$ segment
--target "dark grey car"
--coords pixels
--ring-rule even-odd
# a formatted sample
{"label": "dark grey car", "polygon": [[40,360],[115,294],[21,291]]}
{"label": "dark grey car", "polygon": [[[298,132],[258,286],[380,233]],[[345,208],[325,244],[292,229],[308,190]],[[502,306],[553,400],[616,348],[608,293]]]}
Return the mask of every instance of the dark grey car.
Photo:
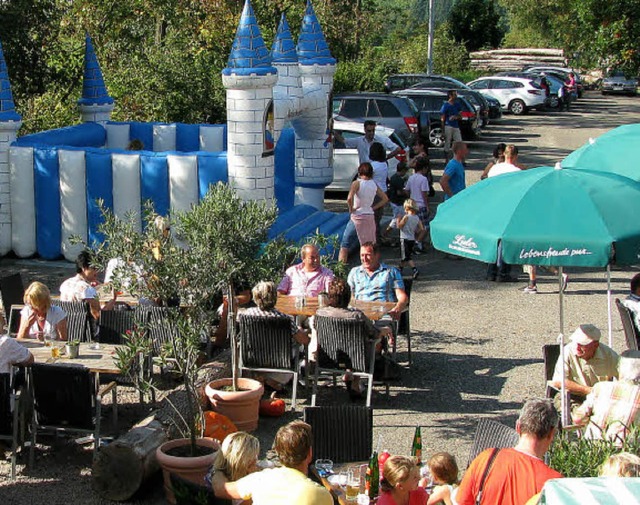
{"label": "dark grey car", "polygon": [[395,130],[405,143],[411,145],[419,131],[428,132],[428,125],[419,125],[419,112],[415,104],[409,99],[399,96],[382,93],[373,93],[363,92],[361,93],[345,93],[334,95],[333,100],[333,116],[335,121],[342,121],[347,120],[361,122],[368,120],[374,120],[378,124]]}

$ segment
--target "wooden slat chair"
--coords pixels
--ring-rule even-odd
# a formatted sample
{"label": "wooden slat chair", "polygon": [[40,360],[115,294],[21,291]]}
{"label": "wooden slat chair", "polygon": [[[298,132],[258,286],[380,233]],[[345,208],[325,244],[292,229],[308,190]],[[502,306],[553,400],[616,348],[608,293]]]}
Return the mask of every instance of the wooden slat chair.
{"label": "wooden slat chair", "polygon": [[372,450],[373,424],[373,409],[369,407],[350,405],[334,405],[332,406],[319,406],[305,407],[303,415],[304,421],[311,425],[313,439],[312,443],[314,458],[319,459],[330,459],[336,463],[343,463],[359,461],[365,461],[370,457]]}
{"label": "wooden slat chair", "polygon": [[288,316],[278,317],[264,317],[241,314],[239,318],[240,366],[240,371],[247,370],[261,372],[275,372],[291,374],[293,378],[291,410],[295,410],[297,397],[297,390],[299,371],[299,345],[291,336],[291,320]]}
{"label": "wooden slat chair", "polygon": [[90,341],[93,337],[92,323],[93,319],[89,309],[89,304],[84,301],[66,301],[54,300],[52,303],[62,308],[65,312],[67,316],[67,333],[69,341],[85,342]]}
{"label": "wooden slat chair", "polygon": [[85,433],[93,435],[94,445],[93,457],[95,457],[100,446],[101,430],[102,398],[110,391],[112,395],[113,423],[117,427],[117,385],[114,381],[102,386],[99,390],[96,388],[95,377],[88,369],[79,366],[58,364],[52,365],[34,363],[30,371],[30,381],[34,402],[34,411],[32,425],[30,455],[30,467],[33,468],[36,439],[37,434],[44,431]]}
{"label": "wooden slat chair", "polygon": [[347,368],[351,370],[353,375],[362,377],[367,379],[368,383],[366,404],[368,408],[371,404],[375,358],[375,348],[380,339],[372,339],[368,337],[365,321],[327,317],[323,316],[315,316],[314,323],[317,335],[318,349],[312,396],[312,405],[315,407],[319,373],[330,373],[336,387],[336,375],[344,373]]}
{"label": "wooden slat chair", "polygon": [[487,419],[481,419],[478,424],[472,447],[470,451],[467,466],[468,467],[475,458],[483,451],[489,448],[505,448],[514,447],[518,442],[519,436],[515,429],[501,423]]}
{"label": "wooden slat chair", "polygon": [[12,306],[20,306],[23,304],[24,290],[21,274],[17,273],[0,278],[0,297],[2,301],[6,321],[8,325],[10,333],[17,333],[20,321],[19,310],[17,314],[12,310]]}
{"label": "wooden slat chair", "polygon": [[615,303],[620,315],[626,340],[627,348],[631,350],[638,350],[640,347],[640,329],[636,328],[631,310],[626,307],[621,301],[622,300],[616,298]]}
{"label": "wooden slat chair", "polygon": [[15,480],[16,472],[16,466],[17,450],[19,442],[19,414],[20,396],[21,392],[16,386],[16,376],[17,368],[12,367],[11,373],[0,373],[0,440],[8,441],[11,445],[11,480]]}

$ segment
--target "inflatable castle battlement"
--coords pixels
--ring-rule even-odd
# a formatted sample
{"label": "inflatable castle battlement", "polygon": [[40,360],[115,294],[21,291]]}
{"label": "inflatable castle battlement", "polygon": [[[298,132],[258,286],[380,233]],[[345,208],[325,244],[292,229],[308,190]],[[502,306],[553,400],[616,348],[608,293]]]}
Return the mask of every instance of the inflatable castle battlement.
{"label": "inflatable castle battlement", "polygon": [[[19,257],[38,255],[48,260],[63,257],[73,261],[81,246],[68,243],[71,236],[78,236],[90,243],[101,239],[97,230],[102,219],[96,201],[100,200],[120,218],[130,211],[140,219],[143,202],[150,199],[160,214],[186,210],[203,198],[211,184],[222,182],[232,185],[243,199],[272,201],[281,210],[278,220],[270,232],[270,238],[282,234],[292,240],[300,240],[317,230],[326,234],[342,234],[348,216],[323,211],[324,189],[333,179],[332,148],[328,141],[329,102],[336,65],[330,53],[311,3],[307,3],[297,46],[294,42],[284,13],[271,51],[265,47],[250,1],[246,0],[226,68],[221,71],[227,93],[227,125],[165,123],[111,122],[115,102],[109,94],[89,35],[86,39],[82,97],[77,101],[83,124],[17,137],[22,118],[16,113],[4,57],[0,44],[0,182],[0,254],[12,251]],[[129,150],[132,140],[138,140],[138,150]]]}

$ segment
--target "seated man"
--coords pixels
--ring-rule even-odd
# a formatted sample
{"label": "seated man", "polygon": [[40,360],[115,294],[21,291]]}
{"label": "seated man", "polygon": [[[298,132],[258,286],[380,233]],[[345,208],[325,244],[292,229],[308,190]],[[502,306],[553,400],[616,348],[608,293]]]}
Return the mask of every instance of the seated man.
{"label": "seated man", "polygon": [[398,319],[408,303],[408,297],[404,289],[404,283],[398,269],[387,265],[380,262],[380,250],[377,244],[368,242],[363,244],[360,249],[361,266],[352,268],[348,276],[348,283],[351,289],[353,296],[356,300],[392,302],[396,302],[395,306],[388,312],[393,319]]}
{"label": "seated man", "polygon": [[558,415],[550,400],[534,399],[526,402],[516,423],[516,430],[520,436],[516,447],[498,450],[493,462],[489,462],[494,449],[487,449],[477,456],[466,471],[456,495],[456,500],[459,505],[475,505],[485,471],[487,471],[482,490],[481,504],[502,505],[521,505],[541,491],[546,480],[563,477],[562,475],[545,464],[543,459],[553,440],[558,423]]}
{"label": "seated man", "polygon": [[328,291],[329,284],[334,276],[333,272],[320,264],[320,254],[317,247],[311,244],[305,244],[301,250],[301,256],[302,262],[287,269],[284,277],[278,286],[278,292],[286,295],[312,297],[317,297],[319,293]]}
{"label": "seated man", "polygon": [[273,445],[282,466],[252,473],[235,482],[229,482],[222,472],[216,472],[213,477],[212,486],[216,497],[238,500],[252,500],[255,505],[267,504],[292,505],[333,505],[333,499],[329,491],[314,482],[307,477],[309,465],[313,459],[311,426],[301,421],[294,421],[282,427],[277,431]]}
{"label": "seated man", "polygon": [[15,339],[10,337],[9,335],[0,336],[0,373],[6,374],[11,372],[11,366],[14,365],[30,366],[34,361],[34,357],[28,349]]}
{"label": "seated man", "polygon": [[630,289],[631,293],[627,297],[626,299],[622,301],[623,305],[627,307],[631,311],[633,316],[633,320],[637,331],[640,332],[640,272],[631,279],[630,285]]}
{"label": "seated man", "polygon": [[632,426],[640,424],[640,351],[628,350],[621,354],[619,365],[619,380],[615,382],[599,382],[595,384],[582,406],[577,409],[574,415],[574,423],[582,425],[586,425],[585,438],[599,439],[603,438],[614,441],[617,445],[621,445]]}
{"label": "seated man", "polygon": [[[564,377],[566,390],[571,394],[571,406],[572,410],[582,403],[597,382],[610,380],[618,377],[618,367],[619,357],[617,353],[604,344],[600,343],[601,331],[592,324],[581,324],[571,336],[571,342],[565,346],[565,357],[564,366],[560,359],[556,364],[552,381],[553,386],[559,390]],[[560,398],[558,394],[555,404],[559,405]]]}

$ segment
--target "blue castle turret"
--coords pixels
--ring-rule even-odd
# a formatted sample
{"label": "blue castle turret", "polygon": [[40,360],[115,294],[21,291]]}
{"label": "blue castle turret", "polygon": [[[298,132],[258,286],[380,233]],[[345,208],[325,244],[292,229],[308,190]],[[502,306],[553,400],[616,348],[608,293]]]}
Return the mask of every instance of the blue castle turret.
{"label": "blue castle turret", "polygon": [[282,13],[275,40],[272,46],[272,59],[274,63],[298,63],[298,55],[296,49],[285,14]]}
{"label": "blue castle turret", "polygon": [[7,68],[1,42],[0,44],[0,121],[21,121],[21,116],[16,112],[11,89]]}
{"label": "blue castle turret", "polygon": [[275,141],[274,134],[273,87],[277,80],[277,70],[272,65],[271,55],[265,45],[250,2],[246,0],[226,68],[222,72],[222,80],[227,92],[227,153],[229,182],[243,199],[272,201],[274,197],[274,156],[267,155],[273,152]]}
{"label": "blue castle turret", "polygon": [[249,0],[246,0],[236,34],[228,60],[227,66],[222,72],[223,76],[236,75],[260,75],[275,74],[276,70],[271,64],[271,55],[266,47],[256,20],[252,6]]}
{"label": "blue castle turret", "polygon": [[86,33],[83,84],[83,88],[82,97],[77,101],[84,122],[105,122],[109,120],[114,107],[114,99],[109,95],[105,85],[102,72],[94,50],[90,36]]}
{"label": "blue castle turret", "polygon": [[298,41],[297,49],[299,60],[301,65],[335,65],[336,61],[331,54],[319,22],[316,16],[310,0],[307,0],[306,8]]}

